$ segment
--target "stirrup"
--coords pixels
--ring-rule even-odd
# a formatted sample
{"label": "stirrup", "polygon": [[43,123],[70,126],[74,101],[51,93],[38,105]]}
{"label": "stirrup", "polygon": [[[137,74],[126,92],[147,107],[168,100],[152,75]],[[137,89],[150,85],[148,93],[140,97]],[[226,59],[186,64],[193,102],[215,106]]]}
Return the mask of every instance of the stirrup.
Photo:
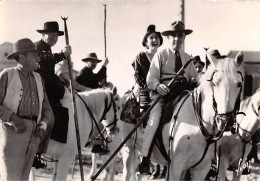
{"label": "stirrup", "polygon": [[[139,165],[138,167],[139,169],[140,174],[143,175],[147,175],[151,176],[154,171],[154,167],[152,163],[150,162],[144,162],[142,161]],[[152,169],[152,173],[150,170],[150,166]]]}

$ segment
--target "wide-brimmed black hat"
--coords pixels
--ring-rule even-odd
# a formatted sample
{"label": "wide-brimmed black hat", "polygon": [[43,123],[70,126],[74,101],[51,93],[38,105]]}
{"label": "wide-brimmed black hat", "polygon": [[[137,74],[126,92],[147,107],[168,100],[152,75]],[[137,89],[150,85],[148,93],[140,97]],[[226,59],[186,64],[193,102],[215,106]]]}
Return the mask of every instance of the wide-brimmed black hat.
{"label": "wide-brimmed black hat", "polygon": [[160,41],[160,45],[158,46],[161,46],[163,42],[163,39],[160,32],[156,32],[156,30],[155,25],[149,25],[147,29],[147,31],[143,39],[142,44],[145,48],[146,47],[147,39],[149,35],[153,33],[157,34],[158,38],[159,36]]}
{"label": "wide-brimmed black hat", "polygon": [[59,26],[57,22],[53,21],[51,22],[46,22],[45,21],[43,30],[36,30],[37,32],[42,33],[48,33],[53,32],[58,33],[59,37],[60,36],[64,35],[64,32],[59,30]]}
{"label": "wide-brimmed black hat", "polygon": [[8,56],[7,57],[8,60],[12,60],[13,59],[17,56],[22,53],[33,52],[39,52],[37,53],[41,52],[37,50],[35,44],[28,38],[24,38],[19,40],[13,44],[13,53]]}
{"label": "wide-brimmed black hat", "polygon": [[210,50],[209,54],[214,57],[218,59],[222,59],[227,57],[224,55],[220,55],[219,51],[216,49],[211,51]]}
{"label": "wide-brimmed black hat", "polygon": [[193,31],[189,29],[185,29],[185,26],[183,22],[179,21],[176,21],[172,23],[170,29],[166,31],[162,32],[163,37],[164,36],[167,36],[172,35],[177,32],[183,32],[187,35],[191,34]]}
{"label": "wide-brimmed black hat", "polygon": [[193,64],[195,65],[197,63],[201,64],[203,67],[205,64],[205,63],[201,61],[200,56],[195,56],[193,59]]}
{"label": "wide-brimmed black hat", "polygon": [[89,55],[88,53],[86,57],[81,60],[85,62],[88,61],[97,61],[98,63],[102,61],[103,60],[98,59],[96,53],[89,53]]}

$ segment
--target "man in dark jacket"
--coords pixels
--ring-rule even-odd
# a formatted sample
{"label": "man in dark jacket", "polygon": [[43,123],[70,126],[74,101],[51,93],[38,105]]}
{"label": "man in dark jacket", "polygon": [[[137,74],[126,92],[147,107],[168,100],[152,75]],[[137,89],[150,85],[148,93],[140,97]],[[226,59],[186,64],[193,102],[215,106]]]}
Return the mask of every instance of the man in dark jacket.
{"label": "man in dark jacket", "polygon": [[89,53],[86,58],[82,59],[86,64],[86,66],[81,70],[76,78],[76,80],[79,84],[83,85],[92,89],[94,89],[102,87],[106,78],[106,67],[108,63],[109,62],[107,58],[106,58],[104,63],[100,70],[96,74],[92,71],[96,68],[97,64],[98,63],[102,61],[102,60],[97,59],[97,57],[96,53]]}
{"label": "man in dark jacket", "polygon": [[41,51],[40,58],[39,67],[37,71],[36,69],[36,72],[40,73],[45,82],[47,94],[52,107],[57,106],[61,106],[60,103],[60,99],[62,99],[65,92],[64,86],[63,84],[55,74],[55,64],[65,59],[70,53],[71,55],[71,48],[69,45],[65,46],[65,47],[62,52],[53,54],[51,48],[52,47],[56,44],[58,40],[58,36],[60,36],[64,35],[64,31],[59,31],[59,26],[57,22],[46,22],[44,25],[44,29],[42,30],[37,30],[37,32],[42,33],[42,39],[39,41],[35,43],[37,50]]}
{"label": "man in dark jacket", "polygon": [[[59,129],[59,131],[63,131],[67,131],[69,117],[68,116],[68,109],[62,106],[60,102],[64,95],[65,91],[64,85],[57,76],[54,72],[55,64],[65,59],[71,52],[71,48],[68,44],[60,53],[52,53],[51,47],[52,47],[58,42],[58,37],[64,35],[64,32],[59,30],[59,26],[57,22],[45,22],[43,30],[38,30],[36,31],[42,34],[42,39],[35,43],[37,51],[40,51],[39,58],[40,56],[39,66],[36,71],[40,74],[44,81],[48,98],[52,109],[54,113],[54,128],[49,130],[54,132],[54,129]],[[39,148],[37,152],[39,155],[35,157],[35,161],[33,165],[37,168],[45,167],[44,164],[38,164],[40,161],[40,153],[45,153],[47,148],[43,148],[42,150]],[[55,140],[61,142],[66,142],[66,137],[61,139],[59,134],[52,133],[51,135],[49,134],[50,137]],[[63,127],[64,130],[56,127]],[[54,134],[57,137],[53,137]]]}
{"label": "man in dark jacket", "polygon": [[[79,73],[77,77],[76,75],[76,81],[80,84],[86,87],[93,89],[100,88],[104,86],[105,85],[106,73],[106,67],[109,62],[108,58],[105,58],[104,64],[103,65],[100,70],[96,73],[92,72],[96,67],[98,63],[102,61],[98,59],[96,53],[89,53],[82,61],[86,63],[86,65]],[[93,146],[92,151],[94,153],[99,153],[100,155],[104,155],[109,153],[109,150],[103,145],[103,141],[101,141],[94,139],[92,142]],[[97,129],[98,127],[95,127],[93,130],[90,140],[98,136],[99,135],[99,131]],[[98,129],[102,129],[102,127],[99,127],[100,128]]]}

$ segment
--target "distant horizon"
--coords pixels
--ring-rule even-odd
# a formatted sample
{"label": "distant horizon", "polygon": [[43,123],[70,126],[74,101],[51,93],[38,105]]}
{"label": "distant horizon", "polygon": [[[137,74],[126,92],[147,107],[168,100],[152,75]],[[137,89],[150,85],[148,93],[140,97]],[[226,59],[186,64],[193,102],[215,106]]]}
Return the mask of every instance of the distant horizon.
{"label": "distant horizon", "polygon": [[[107,4],[107,22],[106,26],[107,46],[107,55],[110,61],[107,68],[108,81],[115,83],[118,87],[120,95],[134,85],[133,70],[131,64],[137,54],[145,49],[141,43],[144,35],[149,24],[156,24],[156,30],[161,31],[167,30],[172,22],[179,19],[179,0],[153,0],[139,1],[135,0],[129,1],[94,1],[82,0],[72,1],[68,0],[64,1],[39,1],[41,0],[30,1],[2,0],[0,3],[0,24],[1,28],[0,39],[0,44],[7,42],[13,43],[19,39],[28,37],[34,42],[41,40],[41,35],[35,30],[43,28],[44,22],[51,21],[57,21],[61,30],[65,30],[61,16],[69,17],[67,21],[70,44],[72,47],[72,53],[71,57],[74,64],[74,69],[78,71],[85,65],[81,60],[88,52],[96,52],[98,57],[104,59],[104,8],[103,4]],[[185,40],[185,52],[193,56],[198,55],[205,61],[205,53],[203,47],[209,47],[210,50],[214,49],[218,49],[222,55],[226,55],[231,50],[256,51],[260,51],[260,1],[221,1],[199,0],[187,0],[185,3],[185,25],[187,29],[192,29],[193,33],[187,36]],[[61,35],[56,45],[52,48],[53,52],[60,52],[65,45],[65,37]],[[167,38],[163,37],[165,43],[157,50],[161,50],[169,44]],[[102,63],[97,67],[101,68]]]}

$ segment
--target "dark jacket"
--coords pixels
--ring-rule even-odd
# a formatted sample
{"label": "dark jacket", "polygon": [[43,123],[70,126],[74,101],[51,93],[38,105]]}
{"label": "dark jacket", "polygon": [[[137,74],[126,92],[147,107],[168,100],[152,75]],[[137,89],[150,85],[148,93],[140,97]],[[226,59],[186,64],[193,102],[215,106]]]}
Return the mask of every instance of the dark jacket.
{"label": "dark jacket", "polygon": [[143,107],[144,107],[150,104],[149,90],[147,86],[146,79],[150,66],[150,62],[145,53],[146,52],[140,52],[136,57],[132,65],[134,68],[135,72],[134,77],[136,82],[140,87],[139,95],[140,101],[140,106]]}
{"label": "dark jacket", "polygon": [[106,67],[102,66],[102,67],[98,72],[97,74],[93,73],[92,69],[88,68],[89,67],[84,67],[79,73],[76,77],[76,81],[80,84],[90,88],[93,89],[95,89],[101,87],[99,83],[100,82],[104,79],[106,78]]}
{"label": "dark jacket", "polygon": [[52,107],[53,107],[53,104],[58,103],[59,103],[60,99],[62,99],[65,92],[64,86],[63,84],[55,73],[55,64],[65,59],[66,58],[64,54],[65,53],[52,53],[51,47],[42,40],[39,41],[35,43],[37,50],[41,51],[42,52],[38,55],[40,56],[39,68],[35,71],[39,73],[43,79],[45,83],[46,89],[47,94]]}

